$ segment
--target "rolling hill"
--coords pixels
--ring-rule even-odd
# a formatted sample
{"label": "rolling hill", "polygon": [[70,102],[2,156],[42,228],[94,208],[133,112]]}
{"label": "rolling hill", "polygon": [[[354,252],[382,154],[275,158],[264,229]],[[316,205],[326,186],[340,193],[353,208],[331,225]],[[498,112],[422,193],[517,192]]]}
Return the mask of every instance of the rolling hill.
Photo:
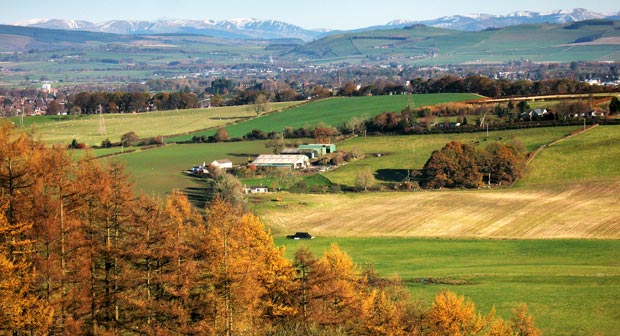
{"label": "rolling hill", "polygon": [[304,57],[312,60],[354,58],[377,60],[392,58],[406,60],[411,63],[432,64],[489,63],[528,59],[537,62],[564,62],[576,60],[588,60],[611,61],[620,59],[620,22],[611,20],[591,20],[561,25],[555,24],[531,24],[489,29],[473,32],[451,30],[418,25],[409,26],[401,29],[379,30],[364,32],[334,35],[299,46],[286,54],[291,57]]}

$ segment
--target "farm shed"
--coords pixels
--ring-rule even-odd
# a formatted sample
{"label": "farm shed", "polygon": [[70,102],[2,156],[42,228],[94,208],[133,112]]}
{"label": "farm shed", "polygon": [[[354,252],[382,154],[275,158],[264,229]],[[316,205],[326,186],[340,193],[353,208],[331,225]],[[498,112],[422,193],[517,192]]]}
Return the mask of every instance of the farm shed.
{"label": "farm shed", "polygon": [[262,154],[257,157],[251,164],[261,167],[274,167],[296,169],[300,169],[305,168],[309,166],[309,160],[307,156],[303,155],[272,155]]}
{"label": "farm shed", "polygon": [[299,145],[298,148],[299,150],[306,149],[316,150],[319,151],[320,155],[323,155],[333,153],[336,151],[336,145],[334,144],[308,144],[306,145]]}
{"label": "farm shed", "polygon": [[214,168],[222,170],[231,169],[232,167],[232,163],[230,160],[226,159],[221,159],[223,160],[215,160],[210,163],[210,166]]}
{"label": "farm shed", "polygon": [[281,154],[290,155],[306,155],[309,159],[313,159],[318,157],[320,152],[317,150],[313,149],[309,149],[289,148],[284,148],[281,153]]}

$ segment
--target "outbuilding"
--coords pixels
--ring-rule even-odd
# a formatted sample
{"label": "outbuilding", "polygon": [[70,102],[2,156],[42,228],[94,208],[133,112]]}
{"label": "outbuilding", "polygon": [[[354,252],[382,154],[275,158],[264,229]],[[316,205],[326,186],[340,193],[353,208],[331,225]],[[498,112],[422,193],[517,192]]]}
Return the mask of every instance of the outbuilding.
{"label": "outbuilding", "polygon": [[277,155],[261,154],[251,164],[260,167],[273,167],[282,168],[297,169],[301,169],[305,168],[309,166],[309,158],[305,155]]}
{"label": "outbuilding", "polygon": [[319,151],[320,155],[324,155],[328,154],[333,153],[336,151],[336,145],[334,144],[308,144],[306,145],[299,145],[298,148],[300,150],[309,149]]}
{"label": "outbuilding", "polygon": [[215,160],[210,163],[210,166],[216,169],[222,170],[231,169],[232,167],[233,166],[231,161],[227,159],[222,159],[220,160]]}

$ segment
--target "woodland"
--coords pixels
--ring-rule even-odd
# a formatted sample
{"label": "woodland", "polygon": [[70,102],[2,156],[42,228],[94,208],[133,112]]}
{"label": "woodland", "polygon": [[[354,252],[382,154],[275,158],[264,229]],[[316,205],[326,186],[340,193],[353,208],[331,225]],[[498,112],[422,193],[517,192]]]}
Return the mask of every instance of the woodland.
{"label": "woodland", "polygon": [[317,257],[304,247],[296,251],[292,260],[287,259],[257,216],[220,198],[215,198],[199,213],[181,192],[173,191],[164,200],[133,192],[132,179],[120,163],[113,161],[103,163],[87,155],[76,161],[65,148],[47,146],[36,140],[35,134],[15,133],[11,124],[3,123],[0,130],[0,334],[9,335],[390,335],[540,335],[525,305],[515,306],[512,316],[501,318],[494,311],[479,313],[472,301],[448,291],[439,292],[431,304],[414,300],[396,275],[389,279],[382,278],[370,267],[360,267],[336,245]]}

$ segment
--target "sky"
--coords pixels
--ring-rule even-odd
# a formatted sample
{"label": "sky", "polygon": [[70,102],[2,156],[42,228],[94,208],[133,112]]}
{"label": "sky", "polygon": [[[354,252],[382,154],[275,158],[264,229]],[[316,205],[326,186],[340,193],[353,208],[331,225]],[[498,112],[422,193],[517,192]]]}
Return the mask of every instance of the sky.
{"label": "sky", "polygon": [[620,2],[616,0],[436,0],[404,0],[388,1],[366,0],[287,0],[283,1],[267,0],[69,0],[9,0],[4,3],[0,12],[0,24],[9,24],[30,19],[46,18],[83,20],[97,23],[109,20],[143,20],[150,21],[160,19],[224,20],[238,18],[272,19],[300,26],[307,29],[350,29],[381,25],[396,19],[405,19],[415,21],[431,19],[452,15],[481,13],[490,14],[506,14],[517,11],[535,11],[540,12],[563,9],[583,8],[600,13],[620,13]]}

